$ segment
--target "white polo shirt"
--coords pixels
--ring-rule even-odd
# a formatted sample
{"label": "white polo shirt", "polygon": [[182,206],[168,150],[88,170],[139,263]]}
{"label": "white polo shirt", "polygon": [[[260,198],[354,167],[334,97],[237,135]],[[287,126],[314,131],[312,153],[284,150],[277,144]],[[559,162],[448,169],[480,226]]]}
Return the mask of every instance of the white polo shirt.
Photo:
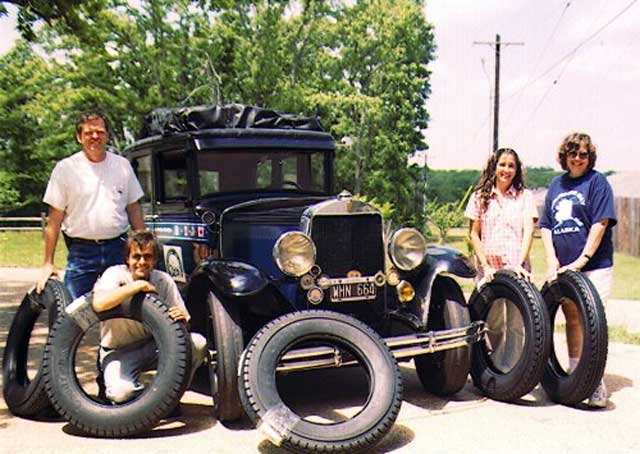
{"label": "white polo shirt", "polygon": [[[151,336],[147,329],[136,320],[121,318],[116,318],[101,322],[101,346],[114,349],[120,348]],[[176,284],[168,274],[159,270],[151,270],[149,282],[155,286],[159,297],[168,307],[178,306],[184,310],[189,321],[190,317]],[[115,265],[108,268],[97,281],[94,287],[94,291],[114,289],[135,282],[127,265]]]}
{"label": "white polo shirt", "polygon": [[43,200],[46,204],[64,212],[62,230],[71,237],[97,240],[113,238],[126,231],[129,224],[126,207],[143,196],[143,191],[128,160],[108,151],[103,161],[95,163],[86,158],[85,153],[81,151],[58,162],[51,175]]}

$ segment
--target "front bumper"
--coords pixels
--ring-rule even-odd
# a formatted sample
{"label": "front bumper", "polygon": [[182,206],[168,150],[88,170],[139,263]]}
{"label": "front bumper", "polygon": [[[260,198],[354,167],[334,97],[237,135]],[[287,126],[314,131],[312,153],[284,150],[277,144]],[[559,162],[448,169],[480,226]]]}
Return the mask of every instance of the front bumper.
{"label": "front bumper", "polygon": [[[396,359],[404,359],[422,355],[471,345],[485,338],[486,329],[483,321],[474,321],[468,326],[445,330],[411,334],[386,338],[384,340]],[[351,356],[335,347],[329,346],[318,346],[291,350],[283,356],[277,368],[277,372],[290,372],[315,369],[332,368],[354,365],[359,362]]]}

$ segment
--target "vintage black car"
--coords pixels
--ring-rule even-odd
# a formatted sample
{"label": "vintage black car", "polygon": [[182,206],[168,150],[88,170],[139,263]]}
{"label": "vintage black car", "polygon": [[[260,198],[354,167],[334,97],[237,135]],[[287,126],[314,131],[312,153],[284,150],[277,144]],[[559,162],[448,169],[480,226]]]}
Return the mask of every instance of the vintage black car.
{"label": "vintage black car", "polygon": [[[268,420],[269,406],[261,409],[256,389],[242,390],[252,385],[250,368],[240,358],[243,351],[253,352],[252,337],[267,337],[261,330],[281,327],[298,312],[305,321],[315,317],[316,337],[282,346],[273,363],[281,373],[368,361],[343,342],[344,350],[331,345],[331,335],[319,342],[323,325],[329,333],[336,320],[319,310],[358,320],[383,340],[397,361],[415,359],[416,370],[426,390],[444,396],[461,390],[472,367],[471,345],[482,340],[479,354],[489,358],[476,373],[479,377],[493,365],[482,318],[472,322],[462,290],[452,277],[471,278],[476,274],[464,254],[446,247],[429,247],[423,235],[414,228],[399,228],[385,235],[385,222],[377,209],[342,189],[333,187],[333,164],[337,145],[315,118],[306,118],[248,106],[232,105],[157,110],[147,118],[144,136],[125,151],[145,191],[143,206],[146,222],[160,240],[162,253],[160,265],[180,284],[192,316],[192,329],[207,335],[210,342],[213,392],[217,415],[222,421],[237,419],[246,410],[253,419]],[[519,384],[492,379],[485,385],[492,397],[510,399]],[[387,411],[387,420],[395,419],[400,403],[397,394],[389,405],[398,407]],[[274,436],[277,442],[290,435],[290,424]],[[523,370],[531,373],[530,363]]]}

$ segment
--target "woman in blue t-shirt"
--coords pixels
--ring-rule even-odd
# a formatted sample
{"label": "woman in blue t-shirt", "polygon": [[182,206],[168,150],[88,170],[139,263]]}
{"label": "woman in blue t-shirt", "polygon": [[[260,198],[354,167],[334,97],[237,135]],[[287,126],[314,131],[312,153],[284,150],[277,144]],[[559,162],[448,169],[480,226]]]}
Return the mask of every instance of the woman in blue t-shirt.
{"label": "woman in blue t-shirt", "polygon": [[[542,215],[540,221],[541,232],[547,258],[547,269],[550,277],[569,269],[584,272],[594,284],[604,304],[610,293],[612,278],[613,258],[612,227],[617,223],[612,189],[603,174],[594,170],[596,159],[596,148],[593,144],[589,135],[582,133],[572,133],[563,140],[558,152],[558,161],[566,172],[553,179],[548,190]],[[562,309],[566,319],[566,327],[570,371],[576,367],[582,352],[583,332],[578,312],[575,306],[562,304]],[[603,378],[599,386],[589,400],[589,405],[595,407],[605,407],[607,403],[607,393]]]}

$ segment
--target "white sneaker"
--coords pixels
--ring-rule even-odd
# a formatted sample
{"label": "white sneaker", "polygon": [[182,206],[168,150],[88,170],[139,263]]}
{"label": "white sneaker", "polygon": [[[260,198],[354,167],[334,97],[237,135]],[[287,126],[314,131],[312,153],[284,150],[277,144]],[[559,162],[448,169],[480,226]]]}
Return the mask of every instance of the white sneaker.
{"label": "white sneaker", "polygon": [[588,401],[588,406],[594,408],[606,408],[608,400],[608,395],[606,387],[604,381],[602,380],[594,392],[591,396]]}

